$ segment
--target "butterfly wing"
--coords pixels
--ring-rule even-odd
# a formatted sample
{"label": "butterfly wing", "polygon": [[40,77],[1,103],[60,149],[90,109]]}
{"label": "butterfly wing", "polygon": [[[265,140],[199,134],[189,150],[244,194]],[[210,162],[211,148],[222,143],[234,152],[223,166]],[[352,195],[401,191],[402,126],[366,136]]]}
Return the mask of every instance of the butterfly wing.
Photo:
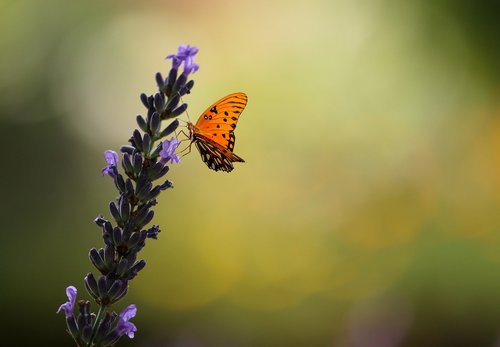
{"label": "butterfly wing", "polygon": [[244,160],[233,153],[228,149],[221,147],[220,145],[209,138],[207,138],[202,135],[195,135],[193,142],[194,142],[200,153],[202,159],[210,169],[217,171],[222,171],[229,172],[234,169],[232,162],[244,162]]}
{"label": "butterfly wing", "polygon": [[234,149],[235,140],[234,131],[240,116],[247,103],[247,96],[243,93],[234,93],[226,96],[213,104],[202,113],[195,126],[197,133],[209,139],[232,152]]}

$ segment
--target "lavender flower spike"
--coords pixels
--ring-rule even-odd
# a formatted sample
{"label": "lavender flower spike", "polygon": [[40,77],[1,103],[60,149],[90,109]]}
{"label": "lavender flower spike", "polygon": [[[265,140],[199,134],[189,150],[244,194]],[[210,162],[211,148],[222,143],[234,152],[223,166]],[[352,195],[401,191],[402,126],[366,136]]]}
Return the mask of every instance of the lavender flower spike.
{"label": "lavender flower spike", "polygon": [[161,161],[164,165],[170,161],[173,163],[179,163],[180,159],[175,153],[175,151],[181,142],[176,138],[172,138],[171,140],[164,140],[162,143],[162,150],[158,154],[162,157]]}
{"label": "lavender flower spike", "polygon": [[56,313],[58,313],[62,310],[64,310],[66,317],[66,318],[74,316],[73,315],[73,310],[76,299],[77,291],[76,287],[72,286],[68,286],[66,289],[66,293],[68,298],[68,301],[60,306]]}
{"label": "lavender flower spike", "polygon": [[102,169],[102,175],[108,174],[113,177],[114,177],[114,169],[112,168],[116,168],[118,161],[118,156],[116,152],[111,150],[106,150],[104,153],[105,160],[107,164],[107,166]]}
{"label": "lavender flower spike", "polygon": [[177,69],[184,61],[184,74],[188,75],[188,74],[196,72],[199,69],[199,65],[194,62],[194,57],[198,52],[198,47],[191,47],[188,45],[179,45],[177,54],[168,55],[165,59],[172,59],[172,68]]}
{"label": "lavender flower spike", "polygon": [[[91,249],[88,254],[91,262],[99,273],[96,277],[91,272],[84,279],[85,288],[98,307],[96,312],[91,311],[91,301],[81,300],[77,301],[77,289],[70,285],[66,290],[68,301],[60,306],[57,312],[65,311],[67,331],[78,346],[87,347],[112,346],[125,334],[132,339],[137,331],[136,325],[129,321],[136,315],[137,309],[135,305],[129,305],[118,316],[111,306],[127,294],[129,284],[145,266],[145,260],[138,257],[141,250],[145,247],[147,239],[157,239],[161,228],[157,225],[147,228],[154,216],[153,208],[157,203],[158,194],[174,186],[169,179],[158,185],[154,182],[167,175],[170,163],[179,163],[180,159],[176,152],[180,142],[177,138],[168,139],[179,125],[178,120],[173,120],[162,129],[162,122],[177,117],[186,110],[187,104],[182,101],[181,97],[191,92],[194,82],[188,75],[198,69],[198,65],[194,63],[194,57],[199,49],[188,45],[180,45],[177,53],[167,56],[173,63],[165,80],[159,71],[155,76],[158,92],[153,95],[141,94],[141,100],[146,109],[146,116],[138,115],[136,119],[139,128],[134,130],[128,144],[120,147],[121,154],[108,149],[103,153],[106,165],[102,170],[102,174],[111,176],[118,193],[117,197],[108,204],[111,217],[109,221],[100,215],[94,221],[101,231],[104,246]],[[182,64],[184,69],[182,74],[177,70]]]}
{"label": "lavender flower spike", "polygon": [[127,335],[130,338],[134,338],[134,334],[137,330],[136,326],[132,323],[128,321],[132,318],[135,317],[137,310],[136,306],[133,304],[128,306],[120,313],[120,317],[115,329],[119,336]]}

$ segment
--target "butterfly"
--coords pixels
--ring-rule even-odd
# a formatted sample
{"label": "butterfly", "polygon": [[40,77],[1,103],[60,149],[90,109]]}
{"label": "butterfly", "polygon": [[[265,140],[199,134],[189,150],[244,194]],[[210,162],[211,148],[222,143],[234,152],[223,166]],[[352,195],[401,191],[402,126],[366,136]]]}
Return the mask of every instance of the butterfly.
{"label": "butterfly", "polygon": [[234,169],[232,162],[245,162],[242,158],[233,153],[235,142],[235,137],[234,132],[239,118],[247,103],[247,98],[246,94],[241,92],[228,95],[213,104],[203,112],[195,125],[188,121],[189,138],[192,144],[194,143],[200,153],[202,159],[209,168],[216,171],[222,171],[229,172]]}

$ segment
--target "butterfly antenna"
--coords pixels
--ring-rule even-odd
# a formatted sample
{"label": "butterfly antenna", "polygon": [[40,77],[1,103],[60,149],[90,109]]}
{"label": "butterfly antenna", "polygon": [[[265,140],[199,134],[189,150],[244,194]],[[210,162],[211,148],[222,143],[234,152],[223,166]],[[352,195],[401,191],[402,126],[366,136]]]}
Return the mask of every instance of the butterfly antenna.
{"label": "butterfly antenna", "polygon": [[[180,122],[184,123],[183,126],[187,126],[189,120],[190,122],[189,116],[186,108],[186,112],[185,110],[187,117],[188,117],[188,121],[187,121],[183,120],[184,119],[177,118]],[[182,130],[178,132],[176,130],[176,135],[177,139],[178,137],[181,133],[187,137],[189,140],[189,136]],[[180,97],[181,102],[184,103],[182,99],[182,97]],[[182,139],[181,141],[183,141]]]}
{"label": "butterfly antenna", "polygon": [[[189,122],[191,122],[188,111],[187,110],[186,108],[185,112],[187,116]],[[180,96],[180,99],[183,104],[184,102],[182,98],[182,96]]]}

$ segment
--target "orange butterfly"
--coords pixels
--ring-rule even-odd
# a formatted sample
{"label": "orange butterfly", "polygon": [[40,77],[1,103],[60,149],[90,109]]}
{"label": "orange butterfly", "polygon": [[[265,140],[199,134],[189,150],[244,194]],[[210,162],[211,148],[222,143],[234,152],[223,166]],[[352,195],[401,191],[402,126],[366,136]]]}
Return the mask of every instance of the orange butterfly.
{"label": "orange butterfly", "polygon": [[199,151],[202,159],[210,169],[217,171],[221,170],[228,172],[233,170],[233,162],[244,162],[244,160],[233,153],[235,138],[234,132],[239,118],[247,103],[247,96],[243,93],[233,93],[223,98],[215,103],[205,110],[199,118],[195,125],[188,121],[189,136],[191,143],[195,144]]}

